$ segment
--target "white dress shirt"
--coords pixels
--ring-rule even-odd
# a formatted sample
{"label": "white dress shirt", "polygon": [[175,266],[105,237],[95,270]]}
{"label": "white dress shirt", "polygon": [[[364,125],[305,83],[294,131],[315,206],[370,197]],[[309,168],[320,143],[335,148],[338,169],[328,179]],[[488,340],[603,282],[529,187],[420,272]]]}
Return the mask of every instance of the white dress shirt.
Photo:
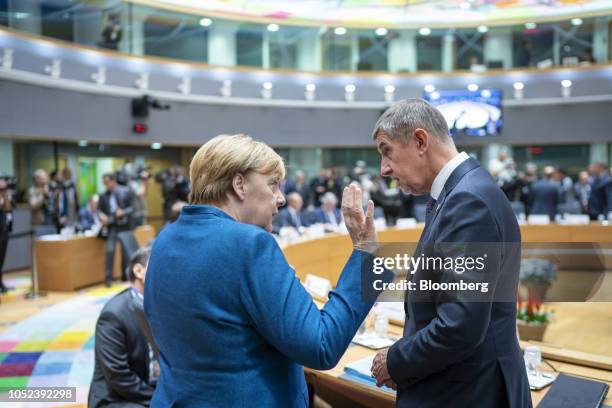
{"label": "white dress shirt", "polygon": [[461,152],[444,165],[444,166],[433,181],[430,193],[430,195],[434,200],[438,200],[444,186],[450,176],[455,169],[466,160],[469,159],[469,155],[465,152]]}

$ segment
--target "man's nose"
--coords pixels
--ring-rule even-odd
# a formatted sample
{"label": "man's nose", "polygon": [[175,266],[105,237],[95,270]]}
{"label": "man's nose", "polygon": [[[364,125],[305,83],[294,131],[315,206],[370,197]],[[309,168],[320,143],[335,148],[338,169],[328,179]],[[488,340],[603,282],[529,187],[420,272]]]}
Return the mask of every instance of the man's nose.
{"label": "man's nose", "polygon": [[384,177],[389,176],[392,174],[392,171],[390,167],[386,163],[382,162],[381,161],[380,175]]}

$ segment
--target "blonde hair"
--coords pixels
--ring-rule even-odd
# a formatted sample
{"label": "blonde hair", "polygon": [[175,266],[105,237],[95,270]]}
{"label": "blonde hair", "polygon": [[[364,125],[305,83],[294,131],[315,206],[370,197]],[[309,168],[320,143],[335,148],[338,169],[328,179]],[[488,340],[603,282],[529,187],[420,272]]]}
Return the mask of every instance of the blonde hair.
{"label": "blonde hair", "polygon": [[263,142],[257,141],[244,134],[220,135],[212,139],[200,147],[192,159],[189,170],[192,189],[189,198],[190,204],[225,204],[228,194],[233,192],[233,179],[236,174],[246,174],[253,171],[263,174],[277,176],[282,180],[285,176],[285,170],[283,159],[271,148]]}

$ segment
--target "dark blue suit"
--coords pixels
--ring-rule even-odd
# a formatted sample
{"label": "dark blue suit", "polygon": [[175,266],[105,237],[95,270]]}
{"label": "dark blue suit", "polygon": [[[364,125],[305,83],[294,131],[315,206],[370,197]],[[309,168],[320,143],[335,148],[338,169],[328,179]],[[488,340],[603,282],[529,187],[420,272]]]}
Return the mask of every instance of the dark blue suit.
{"label": "dark blue suit", "polygon": [[561,201],[562,193],[561,186],[556,182],[549,180],[538,180],[532,184],[532,200],[530,208],[530,214],[549,215],[551,221],[554,221],[558,206]]}
{"label": "dark blue suit", "polygon": [[199,205],[184,207],[177,222],[166,227],[155,240],[150,258],[145,286],[144,307],[156,343],[160,352],[161,373],[151,407],[308,407],[308,396],[303,366],[319,369],[330,369],[337,364],[373,304],[361,300],[360,269],[363,252],[353,251],[325,307],[319,310],[296,276],[272,235],[261,228],[238,222],[215,207]]}
{"label": "dark blue suit", "polygon": [[[391,377],[398,385],[397,406],[401,408],[416,407],[422,408],[457,407],[532,407],[524,363],[516,336],[516,301],[498,302],[416,302],[409,296],[405,304],[406,320],[403,337],[388,350],[387,365]],[[520,241],[520,232],[515,216],[505,195],[488,172],[472,159],[467,159],[455,169],[446,182],[433,211],[428,217],[419,244],[419,248],[451,242],[488,242],[493,243],[514,242],[517,249]],[[520,258],[518,254],[503,253],[505,246],[500,245],[499,264],[485,271],[493,282],[500,278],[494,274],[501,270],[510,275],[503,277],[508,289],[514,297],[518,286]],[[411,279],[419,281],[420,275],[418,270]],[[426,256],[439,256],[435,249]]]}
{"label": "dark blue suit", "polygon": [[[315,219],[314,223],[332,224],[331,220],[325,212],[322,207],[320,207],[315,210],[314,219]],[[339,225],[342,221],[341,214],[340,210],[338,208],[334,208],[334,215],[337,221],[333,224]]]}
{"label": "dark blue suit", "polygon": [[294,218],[288,208],[284,208],[280,210],[275,221],[280,227],[292,227],[297,228],[301,226],[305,227],[309,226],[310,222],[309,221],[302,211],[298,212],[296,216],[299,222],[299,226]]}

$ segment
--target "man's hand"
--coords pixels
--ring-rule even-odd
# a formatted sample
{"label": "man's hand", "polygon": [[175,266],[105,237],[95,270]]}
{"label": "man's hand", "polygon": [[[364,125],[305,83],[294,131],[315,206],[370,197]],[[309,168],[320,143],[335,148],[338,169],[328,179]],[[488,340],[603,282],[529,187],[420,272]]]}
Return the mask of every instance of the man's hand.
{"label": "man's hand", "polygon": [[362,192],[360,188],[352,184],[344,188],[342,199],[342,211],[345,223],[352,241],[354,248],[364,250],[371,253],[377,250],[377,238],[373,219],[374,205],[371,200],[368,201],[367,212],[365,215],[362,206]]}
{"label": "man's hand", "polygon": [[125,214],[124,210],[120,208],[118,208],[115,213],[117,218],[122,218]]}
{"label": "man's hand", "polygon": [[371,369],[372,375],[376,380],[377,387],[381,387],[384,385],[395,390],[397,389],[397,385],[391,378],[388,372],[387,363],[387,357],[388,349],[385,349],[379,352],[378,352],[373,361],[373,364]]}

